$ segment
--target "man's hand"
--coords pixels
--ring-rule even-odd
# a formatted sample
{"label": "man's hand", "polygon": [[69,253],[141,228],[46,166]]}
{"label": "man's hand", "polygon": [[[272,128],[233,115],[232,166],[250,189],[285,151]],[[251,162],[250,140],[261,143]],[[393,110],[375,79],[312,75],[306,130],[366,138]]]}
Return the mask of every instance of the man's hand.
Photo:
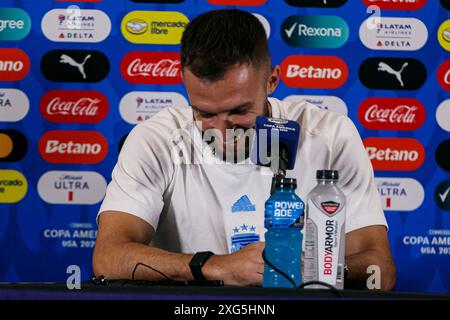
{"label": "man's hand", "polygon": [[244,247],[235,253],[227,255],[217,256],[212,256],[205,265],[202,270],[207,279],[212,280],[223,280],[226,285],[237,285],[241,286],[254,285],[262,285],[264,266],[264,262],[262,258],[265,242],[257,242]]}

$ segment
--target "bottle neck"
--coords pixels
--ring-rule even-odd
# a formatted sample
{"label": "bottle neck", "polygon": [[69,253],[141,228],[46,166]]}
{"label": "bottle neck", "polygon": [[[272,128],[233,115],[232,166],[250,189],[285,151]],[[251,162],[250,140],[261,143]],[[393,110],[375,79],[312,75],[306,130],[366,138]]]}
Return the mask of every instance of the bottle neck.
{"label": "bottle neck", "polygon": [[319,185],[335,185],[337,182],[337,180],[333,179],[318,179],[317,182]]}
{"label": "bottle neck", "polygon": [[275,192],[288,193],[294,193],[296,189],[292,186],[279,186],[275,188]]}

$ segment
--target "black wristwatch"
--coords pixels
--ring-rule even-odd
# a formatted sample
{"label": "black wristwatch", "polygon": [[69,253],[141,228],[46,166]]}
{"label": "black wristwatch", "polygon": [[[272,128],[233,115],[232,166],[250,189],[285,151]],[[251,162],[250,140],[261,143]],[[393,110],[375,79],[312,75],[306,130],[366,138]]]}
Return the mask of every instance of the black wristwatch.
{"label": "black wristwatch", "polygon": [[205,251],[207,252],[199,252],[195,253],[191,260],[189,264],[190,269],[193,276],[196,281],[206,281],[206,279],[202,272],[202,268],[206,262],[214,253],[210,251]]}

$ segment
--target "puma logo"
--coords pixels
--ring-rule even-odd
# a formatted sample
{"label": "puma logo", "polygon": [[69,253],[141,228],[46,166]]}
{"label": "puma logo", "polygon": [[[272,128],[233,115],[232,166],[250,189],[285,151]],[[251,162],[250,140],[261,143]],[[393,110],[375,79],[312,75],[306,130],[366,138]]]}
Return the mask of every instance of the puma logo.
{"label": "puma logo", "polygon": [[85,71],[84,66],[87,61],[87,60],[91,58],[91,56],[90,54],[85,57],[82,63],[79,63],[69,56],[65,54],[63,54],[60,59],[61,59],[59,62],[64,64],[68,64],[73,67],[76,67],[79,71],[84,79],[88,78],[87,77]]}
{"label": "puma logo", "polygon": [[387,64],[383,62],[379,62],[378,67],[378,71],[384,72],[388,72],[387,73],[395,76],[396,78],[400,83],[401,87],[404,87],[404,83],[402,79],[402,73],[407,66],[408,66],[408,62],[405,62],[399,71],[394,70],[394,69]]}

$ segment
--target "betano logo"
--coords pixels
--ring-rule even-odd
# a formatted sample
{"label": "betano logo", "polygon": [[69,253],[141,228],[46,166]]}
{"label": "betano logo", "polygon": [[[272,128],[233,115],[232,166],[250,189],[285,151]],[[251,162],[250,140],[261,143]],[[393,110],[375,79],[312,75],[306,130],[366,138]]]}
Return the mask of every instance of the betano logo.
{"label": "betano logo", "polygon": [[414,179],[410,178],[383,178],[377,177],[375,180],[378,192],[381,198],[383,210],[388,211],[413,211],[419,208],[424,201],[425,193],[424,189],[421,183]]}
{"label": "betano logo", "polygon": [[96,204],[102,200],[105,194],[107,185],[103,176],[96,172],[82,171],[49,171],[40,177],[38,184],[38,192],[40,197],[46,202],[52,204],[86,205]]}
{"label": "betano logo", "polygon": [[361,124],[366,128],[372,130],[416,130],[422,126],[426,117],[426,110],[422,103],[416,99],[410,98],[369,98],[362,102],[358,110],[358,117]]}
{"label": "betano logo", "polygon": [[420,142],[411,138],[368,138],[363,141],[374,170],[399,171],[410,171],[417,170],[423,164],[425,157],[425,150]]}
{"label": "betano logo", "polygon": [[27,115],[29,111],[30,103],[28,98],[26,94],[20,90],[16,89],[0,89],[0,121],[5,122],[17,122],[23,119]]}
{"label": "betano logo", "polygon": [[441,24],[438,30],[438,35],[437,33],[438,40],[440,44],[446,51],[450,51],[450,20],[447,20]]}
{"label": "betano logo", "polygon": [[100,162],[106,157],[108,150],[108,142],[99,132],[93,131],[49,131],[42,136],[39,142],[39,151],[43,159],[50,163],[81,164],[95,164]]}
{"label": "betano logo", "polygon": [[0,203],[16,203],[23,199],[27,192],[28,186],[27,181],[23,174],[15,170],[0,170]]}
{"label": "betano logo", "polygon": [[27,54],[23,51],[19,49],[13,48],[8,48],[4,49],[0,49],[0,81],[11,81],[9,82],[19,81],[25,78],[28,73],[30,69],[30,60]]}
{"label": "betano logo", "polygon": [[370,6],[377,6],[382,10],[403,10],[407,11],[414,10],[418,10],[422,8],[427,2],[429,0],[363,0],[364,4],[369,7]]}
{"label": "betano logo", "polygon": [[287,18],[282,24],[281,31],[281,35],[283,39],[288,45],[300,47],[319,48],[338,48],[342,46],[347,42],[349,35],[349,28],[345,20],[337,16],[321,16],[295,15]]}
{"label": "betano logo", "polygon": [[103,12],[99,10],[63,9],[54,9],[46,13],[41,23],[41,27],[44,34],[49,40],[56,42],[95,43],[101,42],[107,38],[111,31],[111,22],[108,16]]}
{"label": "betano logo", "polygon": [[24,39],[29,33],[31,29],[31,20],[28,14],[24,10],[17,8],[0,8],[0,41],[18,41]]}
{"label": "betano logo", "polygon": [[349,71],[345,62],[340,58],[336,56],[312,56],[292,55],[285,58],[281,65],[281,74],[283,82],[289,87],[296,88],[320,88],[333,89],[341,87],[347,80]]}
{"label": "betano logo", "polygon": [[132,11],[125,16],[122,21],[121,28],[122,34],[129,42],[137,44],[169,44],[176,45],[180,43],[182,35],[189,21],[189,19],[183,14],[179,12],[167,11]]}

